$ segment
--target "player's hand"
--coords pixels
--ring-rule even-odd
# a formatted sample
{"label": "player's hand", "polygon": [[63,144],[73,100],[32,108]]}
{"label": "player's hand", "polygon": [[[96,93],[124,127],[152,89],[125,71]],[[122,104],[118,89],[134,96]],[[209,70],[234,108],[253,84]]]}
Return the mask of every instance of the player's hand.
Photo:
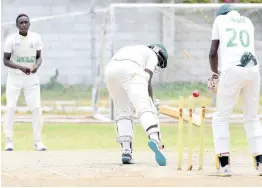
{"label": "player's hand", "polygon": [[31,73],[36,73],[38,69],[36,65],[33,65],[32,70],[31,68]]}
{"label": "player's hand", "polygon": [[160,101],[159,99],[155,99],[154,102],[154,104],[157,110],[159,109]]}
{"label": "player's hand", "polygon": [[160,104],[160,100],[159,99],[155,99],[154,102],[153,101],[156,111],[157,112],[155,112],[158,117],[160,115],[159,110]]}
{"label": "player's hand", "polygon": [[209,92],[213,92],[216,93],[217,92],[218,84],[219,80],[218,75],[217,73],[213,73],[212,75],[208,80],[208,90]]}
{"label": "player's hand", "polygon": [[31,72],[30,68],[24,67],[21,66],[20,69],[21,71],[28,75],[30,75]]}

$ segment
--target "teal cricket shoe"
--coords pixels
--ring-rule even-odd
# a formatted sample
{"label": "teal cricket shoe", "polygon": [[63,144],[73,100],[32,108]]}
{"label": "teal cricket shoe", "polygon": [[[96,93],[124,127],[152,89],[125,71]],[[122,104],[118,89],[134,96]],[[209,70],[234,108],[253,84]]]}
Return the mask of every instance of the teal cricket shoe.
{"label": "teal cricket shoe", "polygon": [[155,158],[157,163],[161,166],[166,166],[166,158],[162,152],[162,151],[164,147],[165,146],[162,146],[158,145],[156,141],[154,140],[149,140],[148,143],[148,145],[150,148],[155,154]]}

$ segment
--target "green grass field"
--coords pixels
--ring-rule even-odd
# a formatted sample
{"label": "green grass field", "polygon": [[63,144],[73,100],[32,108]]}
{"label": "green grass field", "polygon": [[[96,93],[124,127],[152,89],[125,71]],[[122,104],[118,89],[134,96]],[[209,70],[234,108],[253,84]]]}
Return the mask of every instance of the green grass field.
{"label": "green grass field", "polygon": [[[119,146],[116,142],[115,128],[114,125],[104,124],[68,124],[64,123],[62,124],[45,124],[43,131],[43,140],[48,150],[80,150],[97,149],[101,150],[106,149],[114,149],[119,150]],[[20,124],[15,124],[14,133],[14,144],[15,150],[20,150],[27,151],[33,150],[33,138],[31,124],[25,123]],[[231,150],[244,150],[248,149],[247,143],[243,126],[241,125],[233,124],[230,126],[231,136]],[[175,149],[177,140],[177,126],[170,124],[163,124],[161,129],[162,131],[162,138],[166,149]],[[135,150],[142,150],[147,149],[147,137],[141,126],[136,124],[134,134],[134,146]],[[206,125],[205,130],[204,143],[205,141],[205,149],[211,150],[213,147],[213,139],[211,125]],[[193,145],[194,149],[198,149],[199,137],[199,128],[195,127],[193,129]],[[185,127],[184,132],[183,144],[187,145],[187,130]],[[4,136],[2,130],[2,151],[4,144]]]}
{"label": "green grass field", "polygon": [[[173,83],[157,84],[153,86],[154,98],[158,98],[163,103],[167,104],[171,106],[178,106],[180,96],[185,96],[185,107],[189,106],[188,105],[188,97],[192,95],[192,90],[200,90],[201,96],[195,99],[194,102],[195,107],[200,107],[203,105],[208,106],[212,106],[212,101],[213,101],[211,93],[207,92],[206,84],[200,83],[179,83]],[[64,85],[57,83],[49,84],[41,85],[41,102],[43,106],[50,106],[54,105],[56,101],[75,101],[76,106],[88,106],[92,105],[92,87],[85,85]],[[107,89],[105,87],[101,88],[99,102],[98,106],[107,108],[110,106],[109,101],[109,97]],[[233,111],[235,113],[242,113],[242,104],[241,99],[239,99]],[[23,94],[21,94],[17,103],[21,106],[26,106],[25,100]],[[1,100],[3,106],[6,102],[5,93],[5,87],[6,86],[2,85],[2,98]],[[261,90],[261,96],[259,101],[260,107],[262,104],[262,88]],[[63,112],[57,112],[55,111],[51,113],[58,114],[66,114]],[[66,113],[69,115],[77,115],[78,112],[74,113]],[[262,108],[260,108],[258,113],[262,113]]]}

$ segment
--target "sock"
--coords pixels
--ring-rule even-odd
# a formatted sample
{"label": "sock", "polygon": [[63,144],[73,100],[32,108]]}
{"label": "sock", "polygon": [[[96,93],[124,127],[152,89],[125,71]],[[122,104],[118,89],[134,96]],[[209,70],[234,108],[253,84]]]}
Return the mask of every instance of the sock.
{"label": "sock", "polygon": [[229,157],[227,156],[221,156],[223,157],[219,157],[219,162],[220,160],[221,167],[224,167],[229,164]]}
{"label": "sock", "polygon": [[159,133],[157,132],[153,133],[152,132],[149,136],[150,139],[154,140],[159,144],[160,144]]}
{"label": "sock", "polygon": [[121,142],[123,152],[127,152],[126,151],[131,153],[132,151],[131,147],[131,143],[129,142],[123,142],[122,144]]}

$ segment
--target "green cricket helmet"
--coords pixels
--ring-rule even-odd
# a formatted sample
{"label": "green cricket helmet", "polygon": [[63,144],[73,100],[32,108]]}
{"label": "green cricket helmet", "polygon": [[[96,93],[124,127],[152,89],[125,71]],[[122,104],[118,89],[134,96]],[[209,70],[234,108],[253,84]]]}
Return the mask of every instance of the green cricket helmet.
{"label": "green cricket helmet", "polygon": [[238,10],[231,4],[225,4],[221,5],[217,11],[217,16],[221,15],[225,15],[229,12],[233,10]]}
{"label": "green cricket helmet", "polygon": [[158,58],[158,66],[161,68],[166,68],[167,64],[168,57],[168,53],[165,47],[161,44],[153,44],[148,46],[151,50],[155,52]]}

